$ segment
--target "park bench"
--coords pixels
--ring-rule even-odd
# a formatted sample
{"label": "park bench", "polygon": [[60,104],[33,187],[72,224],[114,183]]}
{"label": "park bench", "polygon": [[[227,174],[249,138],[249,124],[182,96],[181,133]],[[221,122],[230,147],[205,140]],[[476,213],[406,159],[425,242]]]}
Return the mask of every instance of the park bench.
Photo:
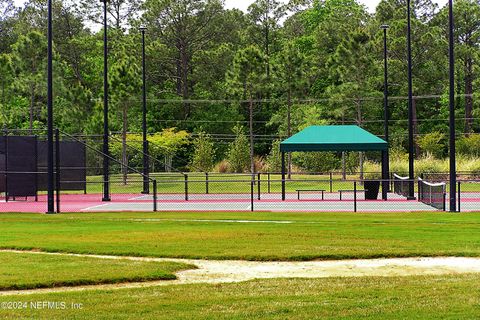
{"label": "park bench", "polygon": [[322,198],[323,201],[324,199],[324,192],[327,190],[323,189],[298,189],[296,190],[297,194],[297,199],[300,200],[300,192],[321,192]]}

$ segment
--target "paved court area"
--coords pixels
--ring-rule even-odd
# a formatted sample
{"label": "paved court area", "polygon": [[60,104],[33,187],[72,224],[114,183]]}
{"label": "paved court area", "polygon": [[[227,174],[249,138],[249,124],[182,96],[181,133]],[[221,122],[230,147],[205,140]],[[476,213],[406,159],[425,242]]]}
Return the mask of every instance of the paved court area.
{"label": "paved court area", "polygon": [[[339,192],[329,193],[324,193],[323,200],[321,193],[314,192],[312,193],[302,193],[299,201],[297,193],[286,193],[286,200],[282,202],[280,193],[261,194],[259,201],[258,194],[254,194],[253,211],[292,212],[355,212],[355,204],[353,192],[342,193],[342,201]],[[159,211],[252,211],[251,194],[235,194],[188,194],[188,201],[185,200],[185,194],[158,194],[157,199],[157,209]],[[111,212],[134,211],[153,211],[153,195],[130,194],[112,195],[112,202],[101,202],[102,194],[70,194],[61,196],[61,202],[60,206],[61,212]],[[417,201],[408,201],[403,197],[392,193],[388,193],[388,201],[378,200],[364,200],[364,193],[357,193],[356,212],[434,212],[439,210]],[[46,209],[46,195],[41,195],[36,203],[32,198],[6,202],[0,198],[0,212],[33,212],[44,213]],[[480,193],[462,193],[461,212],[480,211]]]}
{"label": "paved court area", "polygon": [[[287,193],[285,202],[281,200],[281,193],[261,194],[259,199],[258,194],[254,194],[253,211],[263,211],[284,212],[288,211],[301,212],[353,212],[355,208],[353,192],[343,192],[341,201],[339,192],[324,194],[322,201],[321,193],[309,193],[301,194],[298,201],[298,193]],[[157,196],[158,202],[157,211],[252,211],[251,194],[188,194],[188,201],[185,200],[185,194],[162,194]],[[438,211],[434,208],[417,201],[407,201],[404,197],[394,194],[389,194],[389,201],[377,200],[365,200],[363,192],[357,194],[357,212],[399,212]],[[152,195],[141,195],[128,202],[103,204],[88,208],[84,211],[118,211],[122,210],[133,211],[144,211],[149,209],[150,203],[139,203],[135,201],[152,201]]]}

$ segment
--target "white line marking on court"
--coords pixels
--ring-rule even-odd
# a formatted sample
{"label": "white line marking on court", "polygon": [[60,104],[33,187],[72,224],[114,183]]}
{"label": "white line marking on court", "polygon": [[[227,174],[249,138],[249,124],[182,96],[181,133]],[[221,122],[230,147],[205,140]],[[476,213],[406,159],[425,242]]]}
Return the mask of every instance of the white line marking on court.
{"label": "white line marking on court", "polygon": [[141,196],[135,197],[128,199],[128,201],[143,200],[149,200],[153,201],[153,198],[147,195],[145,195]]}
{"label": "white line marking on court", "polygon": [[97,208],[104,207],[109,205],[111,204],[101,204],[103,205],[98,205],[82,209],[81,211],[89,211],[93,210]]}

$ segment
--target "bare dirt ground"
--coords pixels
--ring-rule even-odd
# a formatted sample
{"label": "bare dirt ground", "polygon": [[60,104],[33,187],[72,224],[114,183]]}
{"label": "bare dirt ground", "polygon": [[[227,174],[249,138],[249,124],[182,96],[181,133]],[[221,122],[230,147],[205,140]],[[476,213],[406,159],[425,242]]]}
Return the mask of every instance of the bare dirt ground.
{"label": "bare dirt ground", "polygon": [[58,253],[51,253],[31,251],[0,250],[4,252],[11,252],[53,255],[63,255],[101,259],[123,259],[137,261],[172,261],[196,265],[198,269],[181,271],[177,273],[177,280],[169,281],[156,281],[141,283],[132,283],[70,287],[0,292],[0,296],[11,295],[19,295],[39,293],[61,292],[106,289],[137,288],[168,285],[202,283],[226,283],[239,282],[257,279],[282,278],[310,278],[343,277],[388,276],[435,275],[470,273],[480,273],[480,258],[446,257],[434,257],[379,259],[323,261],[293,262],[266,262],[219,260],[201,260],[131,257]]}

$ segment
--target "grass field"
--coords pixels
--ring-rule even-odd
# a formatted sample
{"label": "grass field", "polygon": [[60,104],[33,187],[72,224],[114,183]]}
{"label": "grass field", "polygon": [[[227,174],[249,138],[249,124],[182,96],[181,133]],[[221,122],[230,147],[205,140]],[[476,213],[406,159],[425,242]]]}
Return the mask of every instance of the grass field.
{"label": "grass field", "polygon": [[[0,214],[0,248],[40,249],[44,251],[186,258],[269,260],[300,260],[424,256],[480,256],[480,220],[476,214],[421,213],[395,214],[302,213],[144,213],[66,214],[49,216],[34,214]],[[257,223],[243,223],[236,220],[257,220]]]}
{"label": "grass field", "polygon": [[[21,317],[37,319],[205,319],[398,319],[476,319],[480,314],[480,275],[462,275],[460,276],[437,276],[423,277],[365,278],[293,279],[260,280],[234,284],[204,285],[188,285],[135,289],[90,291],[64,293],[38,294],[26,296],[0,297],[0,302],[16,301],[29,303],[37,301],[64,302],[69,307],[65,310],[34,310],[30,308],[23,310],[0,310],[0,316],[5,319],[17,319]],[[81,310],[71,308],[72,303],[82,305]]]}
{"label": "grass field", "polygon": [[[477,214],[422,213],[396,214],[298,213],[124,213],[45,215],[43,214],[0,214],[0,248],[35,249],[53,252],[59,252],[164,257],[180,257],[214,259],[295,260],[422,256],[480,256],[480,220]],[[480,317],[480,274],[424,276],[257,280],[231,284],[185,284],[143,288],[107,289],[11,296],[0,296],[0,318],[69,319],[359,319],[471,319]],[[181,264],[100,259],[26,253],[0,253],[0,289],[28,288],[160,279],[172,279],[174,271],[191,267]],[[28,304],[39,301],[62,302],[68,307],[64,309],[34,309]],[[26,302],[28,308],[21,310],[9,310],[7,302]]]}
{"label": "grass field", "polygon": [[28,289],[39,288],[48,288],[62,286],[71,286],[129,282],[139,282],[157,280],[171,280],[176,279],[174,272],[185,269],[192,268],[193,266],[169,262],[145,262],[122,260],[110,260],[80,257],[43,255],[27,253],[16,253],[0,252],[0,290]]}

